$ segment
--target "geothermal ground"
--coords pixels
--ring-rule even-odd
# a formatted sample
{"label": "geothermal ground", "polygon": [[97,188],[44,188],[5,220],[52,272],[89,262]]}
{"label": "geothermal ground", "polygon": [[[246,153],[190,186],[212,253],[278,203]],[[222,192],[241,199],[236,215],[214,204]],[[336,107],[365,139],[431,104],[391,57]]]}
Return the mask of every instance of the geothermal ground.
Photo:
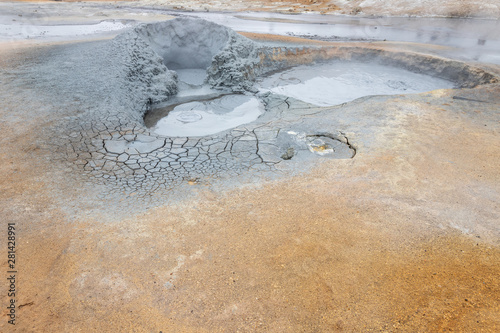
{"label": "geothermal ground", "polygon": [[[369,1],[335,2],[253,2],[252,12],[209,12],[215,10],[248,10],[249,2],[188,2],[181,5],[146,2],[126,3],[20,3],[0,2],[0,199],[2,267],[0,332],[500,332],[500,42],[497,19],[365,17],[333,15],[341,13],[355,13],[401,14],[402,7],[382,8]],[[425,12],[415,1],[407,15],[463,16],[451,0]],[[468,2],[466,15],[499,16],[496,2]],[[305,10],[330,14],[284,15]]]}

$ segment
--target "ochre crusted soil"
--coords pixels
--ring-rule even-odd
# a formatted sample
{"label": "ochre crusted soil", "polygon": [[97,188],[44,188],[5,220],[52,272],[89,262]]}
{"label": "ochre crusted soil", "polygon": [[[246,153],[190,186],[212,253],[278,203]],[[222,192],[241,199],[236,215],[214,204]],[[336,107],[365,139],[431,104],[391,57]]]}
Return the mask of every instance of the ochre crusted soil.
{"label": "ochre crusted soil", "polygon": [[[500,332],[500,253],[498,233],[500,142],[498,134],[498,85],[467,92],[477,99],[487,100],[489,104],[450,99],[455,92],[435,91],[425,98],[390,99],[384,107],[395,115],[393,125],[382,130],[378,139],[387,143],[384,148],[359,154],[353,160],[332,160],[319,164],[308,174],[221,192],[200,184],[192,185],[194,199],[174,203],[121,219],[86,217],[84,208],[75,221],[59,203],[58,195],[72,197],[82,184],[59,184],[65,193],[54,193],[50,162],[51,151],[32,143],[32,136],[42,137],[53,120],[34,111],[43,107],[30,100],[16,101],[16,90],[0,104],[0,209],[4,231],[6,222],[15,222],[17,230],[18,286],[18,318],[15,328],[6,323],[6,284],[0,283],[2,309],[1,332],[17,332],[360,332],[364,331],[387,332]],[[14,73],[18,63],[31,61],[45,49],[33,44],[12,45],[1,49],[0,65],[3,73]],[[4,271],[7,259],[5,255],[1,260]]]}

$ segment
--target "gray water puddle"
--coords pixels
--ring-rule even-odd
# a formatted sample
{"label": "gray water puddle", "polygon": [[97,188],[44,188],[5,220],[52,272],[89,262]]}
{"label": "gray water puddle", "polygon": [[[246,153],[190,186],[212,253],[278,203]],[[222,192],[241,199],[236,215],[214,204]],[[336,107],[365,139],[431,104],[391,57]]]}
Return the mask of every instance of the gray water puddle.
{"label": "gray water puddle", "polygon": [[97,35],[100,34],[112,34],[127,28],[131,26],[131,24],[120,20],[110,20],[92,24],[56,25],[47,25],[25,24],[0,24],[0,40],[11,40],[31,38],[32,39],[47,38],[51,39],[58,38],[62,39],[72,37]]}
{"label": "gray water puddle", "polygon": [[364,96],[377,95],[391,95],[420,93],[440,89],[447,89],[455,87],[452,82],[427,75],[415,73],[399,68],[372,63],[346,62],[331,62],[319,64],[297,66],[258,80],[256,85],[261,92],[270,92],[290,97],[319,106],[331,106],[345,103]]}
{"label": "gray water puddle", "polygon": [[[359,17],[335,15],[303,14],[292,15],[288,14],[251,12],[245,13],[214,13],[194,12],[181,15],[198,17],[244,32],[284,35],[328,41],[393,41],[441,45],[451,47],[441,51],[445,56],[491,63],[500,64],[499,52],[500,48],[500,20],[489,19],[428,17]],[[174,11],[169,13],[175,15]]]}
{"label": "gray water puddle", "polygon": [[161,118],[151,130],[160,136],[179,137],[189,137],[204,136],[214,134],[252,122],[264,113],[264,106],[260,100],[253,96],[245,95],[232,94],[212,99],[179,104],[172,108],[165,117]]}
{"label": "gray water puddle", "polygon": [[241,31],[284,35],[292,35],[315,36],[319,39],[336,37],[347,38],[355,40],[363,39],[370,40],[383,40],[437,44],[465,48],[498,49],[500,45],[500,38],[497,32],[500,27],[499,20],[485,19],[458,18],[400,17],[359,17],[334,15],[302,14],[291,15],[275,13],[240,13],[236,14],[224,13],[201,13],[193,12],[184,15],[200,17],[229,27]]}

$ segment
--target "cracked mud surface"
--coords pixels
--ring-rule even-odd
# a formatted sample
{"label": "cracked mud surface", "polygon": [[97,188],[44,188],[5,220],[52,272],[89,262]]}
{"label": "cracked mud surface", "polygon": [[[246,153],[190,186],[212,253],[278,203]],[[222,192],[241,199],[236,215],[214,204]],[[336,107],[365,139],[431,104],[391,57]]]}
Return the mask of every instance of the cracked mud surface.
{"label": "cracked mud surface", "polygon": [[[88,43],[48,46],[32,44],[11,45],[1,50],[1,92],[0,199],[3,219],[18,223],[20,269],[19,324],[14,331],[160,331],[164,332],[297,331],[464,331],[495,332],[500,328],[499,307],[499,182],[500,146],[498,110],[500,90],[498,83],[484,84],[490,77],[473,69],[458,76],[466,84],[471,77],[487,80],[476,87],[408,95],[367,97],[339,106],[323,108],[276,96],[261,96],[270,112],[258,122],[204,138],[169,138],[152,135],[144,126],[141,112],[148,101],[126,97],[127,93],[143,96],[141,90],[119,90],[103,71],[112,71],[107,40]],[[356,157],[339,159],[318,156],[309,150],[321,152],[340,141],[355,148]],[[273,59],[300,63],[312,56],[305,51],[285,51]],[[382,47],[352,45],[352,49],[378,53]],[[86,76],[86,83],[73,79],[86,72],[103,74]],[[309,147],[295,137],[312,135]],[[402,44],[397,52],[414,47]],[[490,65],[489,70],[498,74],[499,68]],[[0,328],[11,330],[3,319]],[[197,164],[199,155],[209,159]],[[89,67],[84,58],[95,59]],[[398,53],[398,62],[408,61]],[[50,74],[56,63],[59,71]]]}

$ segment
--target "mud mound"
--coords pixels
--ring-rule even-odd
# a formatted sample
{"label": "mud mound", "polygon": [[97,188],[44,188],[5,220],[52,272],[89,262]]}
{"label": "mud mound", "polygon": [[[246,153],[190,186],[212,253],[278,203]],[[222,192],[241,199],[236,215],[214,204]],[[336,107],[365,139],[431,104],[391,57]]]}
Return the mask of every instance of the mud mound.
{"label": "mud mound", "polygon": [[[130,57],[125,61],[130,70],[129,79],[144,82],[144,77],[159,76],[151,86],[155,86],[157,82],[169,79],[161,76],[169,69],[199,68],[207,70],[207,80],[213,87],[227,87],[234,91],[241,91],[249,89],[252,84],[247,81],[252,78],[252,69],[260,60],[258,56],[258,46],[252,41],[223,26],[200,19],[186,18],[179,18],[172,20],[158,23],[141,25],[132,30],[118,36],[113,40],[116,48],[126,48]],[[160,91],[153,89],[153,96],[161,95]],[[172,95],[168,88],[164,95]]]}

